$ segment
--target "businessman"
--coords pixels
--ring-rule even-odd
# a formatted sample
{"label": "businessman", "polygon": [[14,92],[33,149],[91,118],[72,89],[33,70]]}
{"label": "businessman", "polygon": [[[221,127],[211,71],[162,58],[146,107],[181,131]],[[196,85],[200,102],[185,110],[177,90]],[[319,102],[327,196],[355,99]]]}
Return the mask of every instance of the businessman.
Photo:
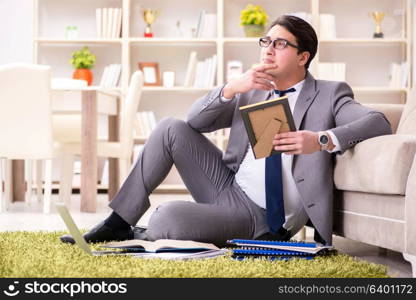
{"label": "businessman", "polygon": [[[149,207],[149,195],[164,179],[174,163],[195,202],[175,201],[160,205],[150,218],[147,230],[140,232],[140,237],[152,240],[165,238],[172,239],[192,240],[222,244],[228,239],[235,238],[288,240],[306,224],[315,227],[315,240],[329,246],[332,242],[333,172],[335,155],[366,139],[381,135],[391,134],[391,127],[384,115],[361,105],[353,99],[353,92],[346,82],[315,80],[307,70],[317,51],[318,42],[315,31],[308,23],[297,17],[284,15],[273,22],[265,37],[259,38],[260,54],[260,64],[197,100],[190,109],[186,122],[169,117],[161,120],[150,136],[140,156],[118,193],[109,205],[113,210],[110,216],[84,235],[87,242],[130,239],[135,236],[132,228]],[[275,135],[272,141],[275,149],[284,152],[265,159],[254,158],[238,107],[274,98],[281,95],[287,95],[297,131]],[[228,146],[224,154],[201,133],[214,131],[222,128],[231,128]],[[73,243],[71,236],[62,236],[61,241]]]}

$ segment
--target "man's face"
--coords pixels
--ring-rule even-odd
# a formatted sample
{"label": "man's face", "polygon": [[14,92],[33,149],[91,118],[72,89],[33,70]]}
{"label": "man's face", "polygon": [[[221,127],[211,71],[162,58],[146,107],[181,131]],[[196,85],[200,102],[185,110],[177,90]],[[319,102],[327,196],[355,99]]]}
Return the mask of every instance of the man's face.
{"label": "man's face", "polygon": [[[266,48],[261,48],[261,63],[269,64],[273,63],[277,65],[276,69],[271,70],[267,71],[278,79],[291,73],[298,70],[298,68],[304,68],[303,66],[305,63],[304,58],[302,53],[298,54],[298,49],[294,47],[288,45],[283,49],[273,49],[273,43]],[[295,36],[290,33],[285,27],[278,25],[274,25],[268,32],[265,36],[273,40],[279,38],[284,39],[293,44],[298,46]]]}

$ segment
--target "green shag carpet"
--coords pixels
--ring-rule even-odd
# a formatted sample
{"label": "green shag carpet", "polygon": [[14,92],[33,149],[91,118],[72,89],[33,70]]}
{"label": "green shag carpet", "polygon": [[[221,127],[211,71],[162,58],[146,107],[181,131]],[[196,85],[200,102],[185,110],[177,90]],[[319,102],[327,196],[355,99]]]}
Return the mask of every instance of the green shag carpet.
{"label": "green shag carpet", "polygon": [[[352,257],[342,254],[336,254],[323,257],[318,257],[311,260],[294,259],[287,261],[269,261],[265,259],[247,259],[243,261],[234,260],[228,256],[199,260],[178,261],[154,259],[145,259],[117,256],[89,256],[77,247],[61,243],[57,238],[65,232],[0,232],[0,277],[111,277],[194,278],[245,278],[271,278],[288,277],[292,278],[309,277],[315,278],[320,277],[388,277],[386,273],[386,267],[358,260]],[[97,249],[97,244],[91,247]]]}

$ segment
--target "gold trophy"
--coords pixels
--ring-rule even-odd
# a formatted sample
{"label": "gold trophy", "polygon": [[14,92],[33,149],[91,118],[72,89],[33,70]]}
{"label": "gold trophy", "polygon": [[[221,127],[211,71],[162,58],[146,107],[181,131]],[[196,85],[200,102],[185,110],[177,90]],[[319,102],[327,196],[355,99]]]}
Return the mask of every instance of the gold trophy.
{"label": "gold trophy", "polygon": [[384,12],[380,12],[376,11],[375,12],[371,12],[370,14],[376,24],[376,28],[374,34],[373,33],[373,38],[383,38],[384,36],[383,32],[381,30],[381,23],[384,17],[385,17],[385,13]]}
{"label": "gold trophy", "polygon": [[147,37],[153,37],[153,34],[151,30],[151,26],[159,15],[160,11],[157,9],[151,10],[153,9],[144,9],[143,12],[143,16],[145,23],[146,21],[146,26],[144,36]]}

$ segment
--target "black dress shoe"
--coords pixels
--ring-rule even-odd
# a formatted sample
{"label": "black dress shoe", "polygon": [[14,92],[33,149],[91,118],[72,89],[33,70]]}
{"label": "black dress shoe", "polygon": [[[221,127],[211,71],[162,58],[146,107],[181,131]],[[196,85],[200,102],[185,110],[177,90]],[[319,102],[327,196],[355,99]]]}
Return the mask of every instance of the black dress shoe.
{"label": "black dress shoe", "polygon": [[[96,243],[110,241],[117,241],[133,239],[134,236],[131,228],[124,230],[115,230],[108,226],[103,221],[97,225],[88,232],[83,235],[83,236],[87,243]],[[61,242],[73,244],[76,242],[71,235],[64,235],[60,237]]]}
{"label": "black dress shoe", "polygon": [[256,240],[262,240],[281,241],[289,241],[291,237],[291,233],[283,227],[281,227],[278,231],[278,232],[274,234],[275,233],[268,232],[256,238]]}

